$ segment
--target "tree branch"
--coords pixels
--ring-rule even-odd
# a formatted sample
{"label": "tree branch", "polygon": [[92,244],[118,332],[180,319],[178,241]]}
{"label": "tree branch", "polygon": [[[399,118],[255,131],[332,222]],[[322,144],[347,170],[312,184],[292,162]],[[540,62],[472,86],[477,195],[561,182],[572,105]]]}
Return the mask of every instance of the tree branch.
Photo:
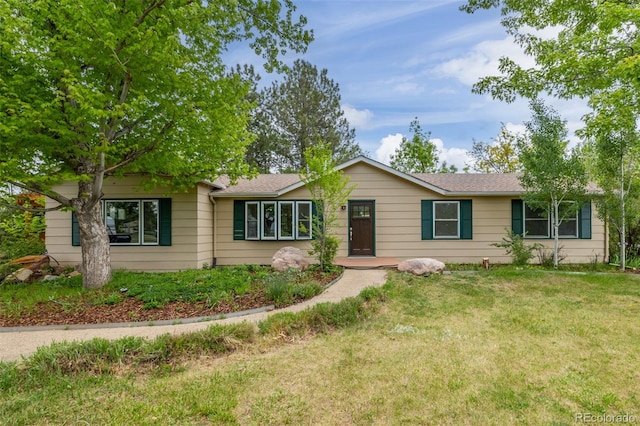
{"label": "tree branch", "polygon": [[31,208],[18,205],[4,202],[5,201],[0,201],[0,205],[8,208],[13,209],[24,211],[37,212],[44,213],[54,211],[58,211],[64,207],[66,207],[61,204],[55,207],[49,208]]}
{"label": "tree branch", "polygon": [[104,169],[104,174],[107,175],[112,174],[116,170],[125,166],[140,158],[143,155],[147,153],[152,151],[157,146],[161,139],[166,133],[175,124],[173,120],[164,125],[158,136],[151,144],[144,148],[137,151],[126,154],[122,161],[108,168]]}
{"label": "tree branch", "polygon": [[59,194],[54,192],[48,191],[41,187],[40,185],[34,184],[30,186],[17,181],[12,181],[10,180],[6,182],[15,186],[25,190],[31,192],[37,193],[58,202],[64,207],[71,207],[71,201],[70,199]]}

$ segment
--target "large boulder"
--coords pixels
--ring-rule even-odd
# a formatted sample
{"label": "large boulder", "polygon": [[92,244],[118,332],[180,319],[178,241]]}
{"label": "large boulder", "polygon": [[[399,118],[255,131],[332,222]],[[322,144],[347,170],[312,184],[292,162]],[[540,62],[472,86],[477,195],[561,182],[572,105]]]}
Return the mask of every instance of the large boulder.
{"label": "large boulder", "polygon": [[410,272],[416,275],[426,275],[434,273],[442,273],[445,268],[445,264],[442,262],[434,259],[428,258],[417,258],[403,261],[399,263],[397,269],[402,272]]}
{"label": "large boulder", "polygon": [[281,271],[285,271],[289,269],[306,270],[310,264],[305,259],[302,251],[294,247],[288,246],[282,248],[276,252],[272,258],[272,262],[271,266],[276,270]]}

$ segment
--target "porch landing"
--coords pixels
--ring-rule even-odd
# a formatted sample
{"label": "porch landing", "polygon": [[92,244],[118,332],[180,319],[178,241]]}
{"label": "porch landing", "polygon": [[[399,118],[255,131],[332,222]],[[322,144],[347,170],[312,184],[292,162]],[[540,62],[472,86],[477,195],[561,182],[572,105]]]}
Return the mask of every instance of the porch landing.
{"label": "porch landing", "polygon": [[350,269],[365,269],[388,268],[396,268],[400,260],[396,258],[384,257],[367,257],[339,257],[334,260],[334,264],[340,266]]}

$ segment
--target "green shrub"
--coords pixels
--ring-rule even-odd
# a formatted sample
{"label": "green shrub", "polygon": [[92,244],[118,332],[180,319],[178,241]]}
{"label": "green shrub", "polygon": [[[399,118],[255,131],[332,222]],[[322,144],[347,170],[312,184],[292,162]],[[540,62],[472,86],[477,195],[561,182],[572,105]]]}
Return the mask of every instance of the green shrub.
{"label": "green shrub", "polygon": [[263,280],[266,297],[273,301],[276,306],[280,306],[288,304],[291,302],[291,296],[289,292],[291,273],[287,271],[283,273],[275,273],[264,278]]}
{"label": "green shrub", "polygon": [[45,244],[41,237],[46,228],[46,223],[44,217],[40,215],[35,215],[29,212],[19,212],[0,221],[0,228],[3,233],[0,239],[0,258],[13,259],[29,255],[38,255],[45,252]]}
{"label": "green shrub", "polygon": [[521,235],[516,233],[509,229],[505,229],[508,234],[504,237],[503,237],[501,242],[490,244],[493,246],[503,248],[505,249],[506,253],[512,257],[512,264],[516,266],[525,266],[533,257],[533,251],[539,248],[540,244],[527,245]]}

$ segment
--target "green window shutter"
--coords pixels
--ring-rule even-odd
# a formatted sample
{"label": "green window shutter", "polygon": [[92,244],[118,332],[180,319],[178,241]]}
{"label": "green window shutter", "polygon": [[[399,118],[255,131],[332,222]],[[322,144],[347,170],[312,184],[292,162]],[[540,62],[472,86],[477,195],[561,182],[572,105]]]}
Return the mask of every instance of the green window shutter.
{"label": "green window shutter", "polygon": [[79,246],[81,245],[80,238],[80,234],[78,221],[75,212],[71,212],[71,234],[72,246]]}
{"label": "green window shutter", "polygon": [[161,246],[172,246],[172,200],[169,198],[164,198],[159,200],[159,233],[158,244]]}
{"label": "green window shutter", "polygon": [[460,239],[472,239],[472,200],[460,200],[460,213],[461,217],[460,230]]}
{"label": "green window shutter", "polygon": [[422,240],[433,240],[433,200],[421,200],[421,236]]}
{"label": "green window shutter", "polygon": [[513,199],[512,202],[512,231],[516,234],[523,235],[524,231],[523,203],[523,201],[519,199]]}
{"label": "green window shutter", "polygon": [[240,200],[234,200],[233,215],[233,240],[245,240],[245,202]]}
{"label": "green window shutter", "polygon": [[579,238],[584,239],[592,239],[591,224],[591,202],[589,201],[582,206],[579,212]]}

